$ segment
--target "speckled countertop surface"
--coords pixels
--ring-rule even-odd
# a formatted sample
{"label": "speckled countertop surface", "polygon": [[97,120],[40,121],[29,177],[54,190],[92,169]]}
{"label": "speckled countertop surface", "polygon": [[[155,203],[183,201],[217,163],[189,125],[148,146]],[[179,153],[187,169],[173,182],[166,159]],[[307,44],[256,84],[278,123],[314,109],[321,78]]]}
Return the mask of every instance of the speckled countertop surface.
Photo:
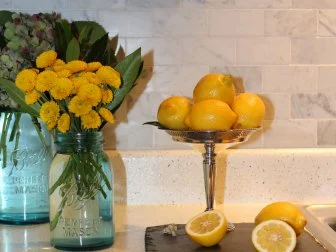
{"label": "speckled countertop surface", "polygon": [[[336,193],[336,174],[335,170],[336,148],[317,149],[311,148],[304,149],[231,149],[220,152],[217,156],[216,203],[237,204],[261,203],[282,200],[293,201],[303,203],[317,203],[334,202]],[[115,176],[115,194],[117,202],[129,205],[148,204],[203,204],[205,199],[203,181],[202,157],[201,153],[195,150],[179,150],[161,151],[147,151],[121,152],[109,151]]]}
{"label": "speckled countertop surface", "polygon": [[[124,251],[141,252],[145,251],[144,241],[145,227],[152,226],[174,223],[186,223],[191,217],[204,210],[204,205],[168,205],[164,206],[144,205],[133,206],[115,205],[116,231],[115,243],[109,248],[101,251],[110,251],[117,252]],[[0,225],[0,251],[5,252],[14,252],[31,251],[35,252],[46,251],[58,251],[50,246],[50,233],[48,224],[40,224],[42,225],[18,226]],[[238,205],[225,205],[225,208],[221,205],[217,206],[216,209],[221,209],[225,214],[229,221],[238,223],[241,222],[252,222],[257,214],[263,206],[258,204],[240,204]]]}
{"label": "speckled countertop surface", "polygon": [[[108,151],[114,173],[114,181],[116,209],[116,236],[115,245],[104,251],[130,251],[135,252],[144,251],[144,234],[146,226],[152,226],[173,223],[184,223],[194,215],[204,210],[205,202],[201,153],[195,150],[181,150],[161,151]],[[271,202],[284,200],[304,204],[334,202],[336,194],[336,174],[335,170],[336,148],[328,149],[248,149],[240,150],[232,149],[221,152],[217,158],[216,203],[225,213],[230,222],[251,222],[262,207]],[[18,227],[0,225],[0,251],[8,252],[35,251],[55,251],[50,245],[49,240],[50,236],[48,224]]]}

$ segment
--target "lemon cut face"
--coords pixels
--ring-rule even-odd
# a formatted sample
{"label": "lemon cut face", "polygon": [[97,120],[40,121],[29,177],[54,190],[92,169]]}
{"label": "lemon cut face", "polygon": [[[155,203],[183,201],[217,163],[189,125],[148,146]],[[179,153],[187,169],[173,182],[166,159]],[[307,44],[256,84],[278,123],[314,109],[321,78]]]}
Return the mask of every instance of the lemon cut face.
{"label": "lemon cut face", "polygon": [[255,227],[252,233],[252,241],[255,248],[260,252],[291,252],[295,249],[296,243],[296,236],[295,232],[291,226],[284,222],[279,220],[269,220],[261,223]]}
{"label": "lemon cut face", "polygon": [[289,202],[275,202],[268,205],[262,209],[255,219],[255,224],[258,224],[264,221],[273,219],[276,220],[280,220],[285,222],[291,226],[294,230],[295,231],[297,236],[298,236],[303,232],[304,228],[307,223],[306,219],[300,210],[297,206]]}
{"label": "lemon cut face", "polygon": [[227,227],[227,221],[223,213],[217,210],[210,210],[212,211],[207,211],[203,213],[198,214],[187,223],[185,229],[188,236],[194,241],[204,246],[209,247],[218,244],[222,240],[226,233]]}

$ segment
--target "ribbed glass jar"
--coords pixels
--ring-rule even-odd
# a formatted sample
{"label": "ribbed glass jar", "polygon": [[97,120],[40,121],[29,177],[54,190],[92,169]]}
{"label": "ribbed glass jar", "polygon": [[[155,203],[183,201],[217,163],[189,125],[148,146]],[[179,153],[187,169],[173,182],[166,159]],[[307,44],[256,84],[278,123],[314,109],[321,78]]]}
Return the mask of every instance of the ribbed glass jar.
{"label": "ribbed glass jar", "polygon": [[57,152],[52,162],[49,175],[50,197],[50,216],[51,242],[54,247],[64,250],[90,250],[102,248],[110,246],[114,240],[113,194],[113,180],[110,162],[103,150],[103,136],[101,132],[91,132],[87,133],[74,133],[58,134],[55,143]]}
{"label": "ribbed glass jar", "polygon": [[46,129],[29,115],[24,113],[14,112],[0,112],[0,204],[0,223],[20,225],[27,224],[44,223],[49,221],[49,205],[48,182],[48,174],[52,158],[51,145],[51,137]]}

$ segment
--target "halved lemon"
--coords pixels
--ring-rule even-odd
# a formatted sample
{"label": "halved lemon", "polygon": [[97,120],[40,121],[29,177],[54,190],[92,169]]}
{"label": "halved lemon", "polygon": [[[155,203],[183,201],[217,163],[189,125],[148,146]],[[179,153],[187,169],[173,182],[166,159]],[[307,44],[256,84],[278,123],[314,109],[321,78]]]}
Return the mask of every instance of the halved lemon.
{"label": "halved lemon", "polygon": [[260,252],[291,252],[295,249],[296,243],[296,235],[294,229],[289,225],[283,221],[277,220],[268,220],[261,223],[255,227],[252,233],[252,241],[255,248]]}
{"label": "halved lemon", "polygon": [[188,222],[185,227],[186,232],[189,237],[194,241],[204,246],[208,247],[213,246],[219,243],[224,237],[226,233],[227,229],[227,221],[223,213],[217,210],[211,210],[199,214],[194,217],[190,220]]}

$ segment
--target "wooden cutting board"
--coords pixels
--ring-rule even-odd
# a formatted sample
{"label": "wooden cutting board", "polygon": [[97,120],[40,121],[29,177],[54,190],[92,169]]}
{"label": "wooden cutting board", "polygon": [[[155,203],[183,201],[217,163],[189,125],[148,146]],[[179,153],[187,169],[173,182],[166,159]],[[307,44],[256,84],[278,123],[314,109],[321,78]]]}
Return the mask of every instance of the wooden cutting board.
{"label": "wooden cutting board", "polygon": [[[208,248],[200,246],[194,242],[185,234],[184,225],[180,224],[178,225],[177,236],[174,237],[170,235],[163,234],[163,230],[167,225],[148,227],[146,228],[145,237],[145,244],[146,252],[175,252],[184,251],[197,252],[201,251],[208,252],[256,252],[251,241],[251,237],[252,231],[255,226],[253,223],[238,223],[240,224],[235,224],[236,228],[234,232],[229,232],[219,245]],[[326,250],[311,237],[307,232],[303,232],[298,238],[296,247],[294,251],[297,252],[325,252]]]}

